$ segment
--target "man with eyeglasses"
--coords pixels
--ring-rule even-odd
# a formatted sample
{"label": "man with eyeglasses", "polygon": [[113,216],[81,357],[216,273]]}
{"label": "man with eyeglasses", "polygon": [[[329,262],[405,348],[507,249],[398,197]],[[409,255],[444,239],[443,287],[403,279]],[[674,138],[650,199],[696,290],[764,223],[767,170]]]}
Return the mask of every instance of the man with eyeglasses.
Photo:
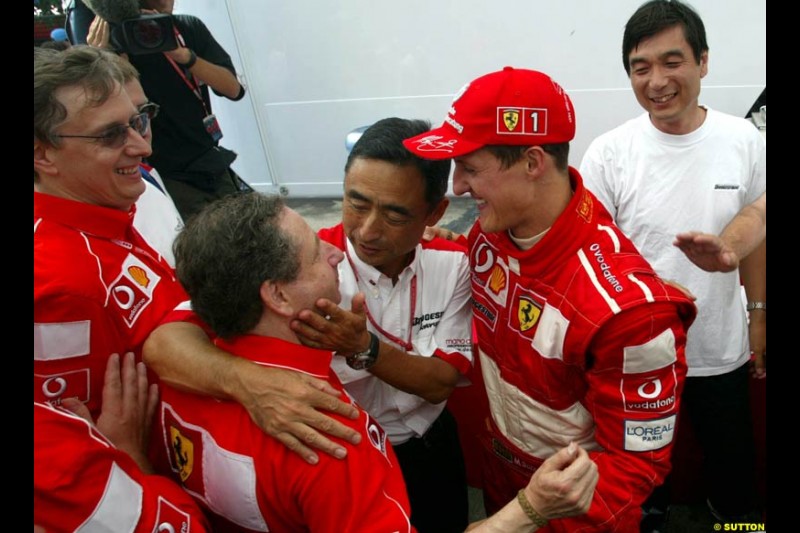
{"label": "man with eyeglasses", "polygon": [[[133,227],[137,201],[146,189],[141,170],[142,160],[150,155],[148,112],[139,110],[124,88],[125,78],[111,52],[78,45],[65,52],[39,50],[34,52],[34,401],[60,404],[63,398],[74,397],[85,403],[94,417],[100,412],[103,369],[110,354],[133,351],[139,360],[143,341],[171,310],[188,299],[174,276],[172,268]],[[218,369],[213,378],[218,397],[230,397],[252,408],[253,418],[282,437],[284,443],[298,442],[309,434],[340,437],[358,443],[359,433],[330,419],[317,409],[354,418],[358,411],[321,380],[280,369],[263,369],[256,374],[248,361]],[[346,453],[343,448],[323,443],[322,450],[342,459]],[[255,379],[256,387],[241,385]],[[170,318],[183,318],[179,309]],[[298,454],[307,449],[289,446]]]}
{"label": "man with eyeglasses", "polygon": [[37,51],[34,59],[34,400],[59,405],[64,398],[75,397],[86,404],[93,416],[97,416],[101,402],[102,379],[109,354],[131,351],[140,357],[142,343],[164,316],[187,298],[168,263],[134,228],[135,204],[145,190],[140,164],[151,152],[149,140],[150,114],[137,108],[124,88],[124,79],[116,60],[109,59],[108,53],[82,46],[62,52]]}

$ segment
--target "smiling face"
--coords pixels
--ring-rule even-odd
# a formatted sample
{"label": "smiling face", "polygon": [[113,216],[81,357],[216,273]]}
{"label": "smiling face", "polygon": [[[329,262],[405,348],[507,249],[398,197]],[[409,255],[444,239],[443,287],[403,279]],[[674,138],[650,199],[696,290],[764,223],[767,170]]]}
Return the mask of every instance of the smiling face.
{"label": "smiling face", "polygon": [[456,159],[453,180],[453,190],[455,194],[460,195],[468,193],[476,200],[481,227],[484,232],[495,232],[511,230],[514,235],[521,238],[533,236],[531,215],[532,211],[529,192],[530,184],[526,171],[527,161],[524,157],[507,168],[486,147]]}
{"label": "smiling face", "polygon": [[[82,138],[61,138],[58,147],[34,141],[34,169],[39,172],[40,179],[37,187],[42,192],[86,203],[127,211],[144,191],[145,187],[139,168],[142,159],[151,154],[150,143],[132,128],[128,128],[126,142],[118,148],[103,146],[98,140]],[[85,90],[77,85],[59,89],[55,94],[68,112],[64,122],[54,129],[57,135],[101,135],[113,126],[126,125],[138,111],[126,92],[120,85],[103,104],[97,106],[88,104]]]}
{"label": "smiling face", "polygon": [[703,52],[698,61],[685,37],[683,28],[677,24],[643,40],[629,54],[630,75],[631,85],[639,103],[647,111],[654,126],[663,132],[676,135],[690,133],[701,125],[705,117],[705,111],[697,105],[701,86],[701,79],[707,74],[708,60],[708,52]]}
{"label": "smiling face", "polygon": [[291,297],[291,303],[296,313],[303,309],[315,309],[315,301],[320,298],[326,298],[338,304],[341,299],[339,291],[338,271],[337,266],[344,257],[343,253],[336,247],[320,239],[304,219],[292,209],[284,208],[280,221],[280,227],[296,243],[299,261],[299,271],[297,277],[292,281],[286,284],[284,288]]}
{"label": "smiling face", "polygon": [[358,158],[352,162],[345,177],[342,221],[345,232],[353,245],[359,258],[394,280],[409,263],[414,249],[420,241],[426,225],[434,226],[444,213],[448,203],[444,198],[433,210],[426,200],[424,178],[415,165],[397,165],[383,160]]}

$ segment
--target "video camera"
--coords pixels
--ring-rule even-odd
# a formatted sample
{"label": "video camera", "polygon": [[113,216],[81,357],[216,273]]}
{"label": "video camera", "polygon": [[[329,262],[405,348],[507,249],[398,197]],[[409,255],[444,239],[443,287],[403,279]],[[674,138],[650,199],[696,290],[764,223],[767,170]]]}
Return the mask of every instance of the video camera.
{"label": "video camera", "polygon": [[110,22],[111,33],[110,40],[113,47],[119,52],[123,52],[133,55],[141,55],[162,52],[176,49],[178,45],[175,34],[173,18],[168,14],[142,14],[135,18],[127,19],[115,24]]}

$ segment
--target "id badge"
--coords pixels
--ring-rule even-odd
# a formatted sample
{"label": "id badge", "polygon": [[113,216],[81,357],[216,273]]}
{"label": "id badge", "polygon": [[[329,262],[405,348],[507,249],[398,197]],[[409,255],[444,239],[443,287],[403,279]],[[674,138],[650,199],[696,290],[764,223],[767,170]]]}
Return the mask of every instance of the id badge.
{"label": "id badge", "polygon": [[217,119],[214,114],[210,114],[203,119],[204,127],[211,137],[215,142],[219,141],[223,136],[222,132]]}

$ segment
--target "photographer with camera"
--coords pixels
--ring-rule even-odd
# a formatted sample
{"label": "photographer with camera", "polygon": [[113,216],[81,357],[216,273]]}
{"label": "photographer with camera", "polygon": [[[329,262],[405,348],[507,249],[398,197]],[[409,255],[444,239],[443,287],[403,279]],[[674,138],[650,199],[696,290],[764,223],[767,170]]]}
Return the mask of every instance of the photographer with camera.
{"label": "photographer with camera", "polygon": [[212,201],[249,188],[230,167],[236,157],[236,153],[218,145],[223,133],[211,108],[208,87],[217,94],[235,101],[243,98],[245,90],[238,80],[230,56],[219,44],[202,21],[192,15],[172,15],[173,0],[86,0],[86,4],[97,14],[88,31],[87,43],[97,47],[110,47],[125,55],[140,73],[140,80],[146,93],[161,109],[158,122],[153,124],[153,154],[148,161],[158,169],[184,221]]}

